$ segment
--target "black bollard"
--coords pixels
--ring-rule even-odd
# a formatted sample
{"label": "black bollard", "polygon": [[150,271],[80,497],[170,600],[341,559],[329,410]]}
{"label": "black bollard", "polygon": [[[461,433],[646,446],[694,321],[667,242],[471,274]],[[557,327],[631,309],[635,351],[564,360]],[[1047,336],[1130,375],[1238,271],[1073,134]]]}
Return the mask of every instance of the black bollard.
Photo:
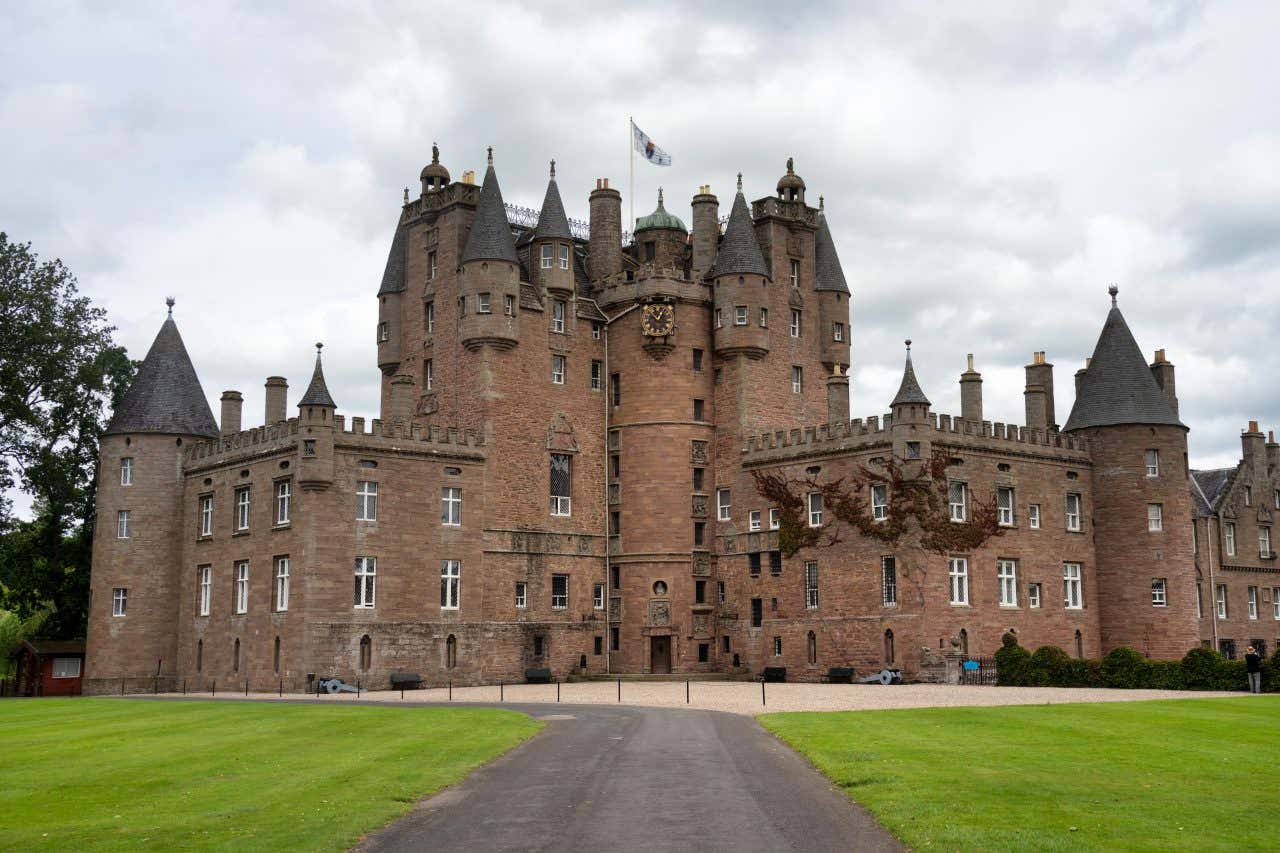
{"label": "black bollard", "polygon": [[690,684],[689,680],[686,680],[686,704],[690,704]]}
{"label": "black bollard", "polygon": [[451,679],[448,682],[448,701],[452,702],[452,684]]}
{"label": "black bollard", "polygon": [[762,706],[767,704],[766,699],[766,683],[762,676],[761,682],[762,692]]}
{"label": "black bollard", "polygon": [[619,704],[621,700],[621,680],[620,677],[617,681],[617,700]]}
{"label": "black bollard", "polygon": [[403,701],[404,697],[404,688],[402,687],[400,691],[401,698]]}
{"label": "black bollard", "polygon": [[124,696],[125,694],[125,680],[126,679],[122,678],[121,687],[121,695]]}
{"label": "black bollard", "polygon": [[245,689],[244,694],[247,698],[249,691],[249,684],[247,680],[245,682]]}
{"label": "black bollard", "polygon": [[557,679],[556,684],[556,702],[559,703],[560,701],[560,683]]}
{"label": "black bollard", "polygon": [[357,700],[360,696],[361,690],[361,683],[359,679],[357,681]]}
{"label": "black bollard", "polygon": [[158,695],[158,677],[155,676],[153,686],[153,695]]}
{"label": "black bollard", "polygon": [[500,681],[500,703],[504,701],[504,683]]}
{"label": "black bollard", "polygon": [[187,693],[187,682],[185,678],[184,677],[183,684],[183,695],[185,696]]}
{"label": "black bollard", "polygon": [[216,679],[211,684],[211,696],[216,696]]}

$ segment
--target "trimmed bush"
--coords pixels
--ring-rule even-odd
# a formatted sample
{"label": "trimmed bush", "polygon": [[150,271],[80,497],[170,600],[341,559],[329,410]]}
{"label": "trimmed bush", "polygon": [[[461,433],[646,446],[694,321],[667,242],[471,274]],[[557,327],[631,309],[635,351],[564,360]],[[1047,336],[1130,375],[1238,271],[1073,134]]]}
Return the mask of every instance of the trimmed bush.
{"label": "trimmed bush", "polygon": [[[1015,635],[1006,634],[996,655],[998,686],[1106,687],[1123,689],[1212,690],[1227,691],[1247,689],[1246,666],[1242,660],[1228,661],[1215,650],[1198,647],[1190,650],[1181,661],[1149,660],[1132,648],[1118,646],[1101,661],[1072,658],[1057,646],[1043,646],[1032,654],[1018,644]],[[1280,693],[1280,648],[1263,663],[1262,676],[1263,691]]]}

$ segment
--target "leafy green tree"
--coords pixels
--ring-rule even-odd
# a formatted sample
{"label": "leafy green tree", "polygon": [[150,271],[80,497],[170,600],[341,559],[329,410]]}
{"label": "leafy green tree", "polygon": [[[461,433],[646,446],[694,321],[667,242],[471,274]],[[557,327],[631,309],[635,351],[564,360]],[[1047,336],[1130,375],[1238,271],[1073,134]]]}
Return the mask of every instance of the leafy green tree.
{"label": "leafy green tree", "polygon": [[104,311],[78,292],[74,275],[58,260],[41,261],[29,244],[14,243],[0,231],[0,489],[19,488],[32,496],[36,517],[30,522],[12,519],[8,502],[0,505],[0,583],[3,587],[3,605],[24,618],[52,604],[54,613],[42,629],[49,634],[82,635],[85,615],[94,511],[94,477],[97,460],[97,437],[105,425],[106,412],[119,402],[135,370],[123,347],[116,345]]}

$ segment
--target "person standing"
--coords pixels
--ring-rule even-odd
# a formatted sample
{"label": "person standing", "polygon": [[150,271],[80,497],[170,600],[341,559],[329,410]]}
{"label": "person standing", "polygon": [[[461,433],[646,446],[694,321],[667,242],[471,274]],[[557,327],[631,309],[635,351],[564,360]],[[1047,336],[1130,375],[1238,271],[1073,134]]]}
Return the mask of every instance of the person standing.
{"label": "person standing", "polygon": [[1261,693],[1260,679],[1261,673],[1261,657],[1251,644],[1247,649],[1245,656],[1249,688],[1251,693]]}

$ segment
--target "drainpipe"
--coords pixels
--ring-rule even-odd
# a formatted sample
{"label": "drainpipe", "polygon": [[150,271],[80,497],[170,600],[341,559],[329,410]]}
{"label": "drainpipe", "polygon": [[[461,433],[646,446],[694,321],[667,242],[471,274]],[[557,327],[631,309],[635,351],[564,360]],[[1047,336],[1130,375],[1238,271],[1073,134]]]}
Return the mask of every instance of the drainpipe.
{"label": "drainpipe", "polygon": [[611,645],[613,627],[609,617],[609,608],[611,597],[611,566],[609,516],[609,452],[608,439],[610,423],[610,397],[612,390],[609,385],[609,364],[608,335],[609,325],[639,307],[639,303],[634,304],[612,317],[605,314],[594,299],[586,297],[579,297],[582,301],[590,302],[605,319],[603,333],[604,344],[602,373],[604,413],[604,479],[603,512],[605,536],[604,575],[605,601],[605,619],[606,635],[604,639],[606,673],[611,673]]}
{"label": "drainpipe", "polygon": [[[1220,538],[1222,519],[1221,508],[1214,515],[1206,518],[1207,554],[1209,568],[1212,640],[1214,651],[1218,650],[1218,615],[1216,585],[1213,565],[1215,551],[1212,520],[1216,519]],[[1193,476],[1191,480],[1207,506],[1213,507],[1205,494]]]}

